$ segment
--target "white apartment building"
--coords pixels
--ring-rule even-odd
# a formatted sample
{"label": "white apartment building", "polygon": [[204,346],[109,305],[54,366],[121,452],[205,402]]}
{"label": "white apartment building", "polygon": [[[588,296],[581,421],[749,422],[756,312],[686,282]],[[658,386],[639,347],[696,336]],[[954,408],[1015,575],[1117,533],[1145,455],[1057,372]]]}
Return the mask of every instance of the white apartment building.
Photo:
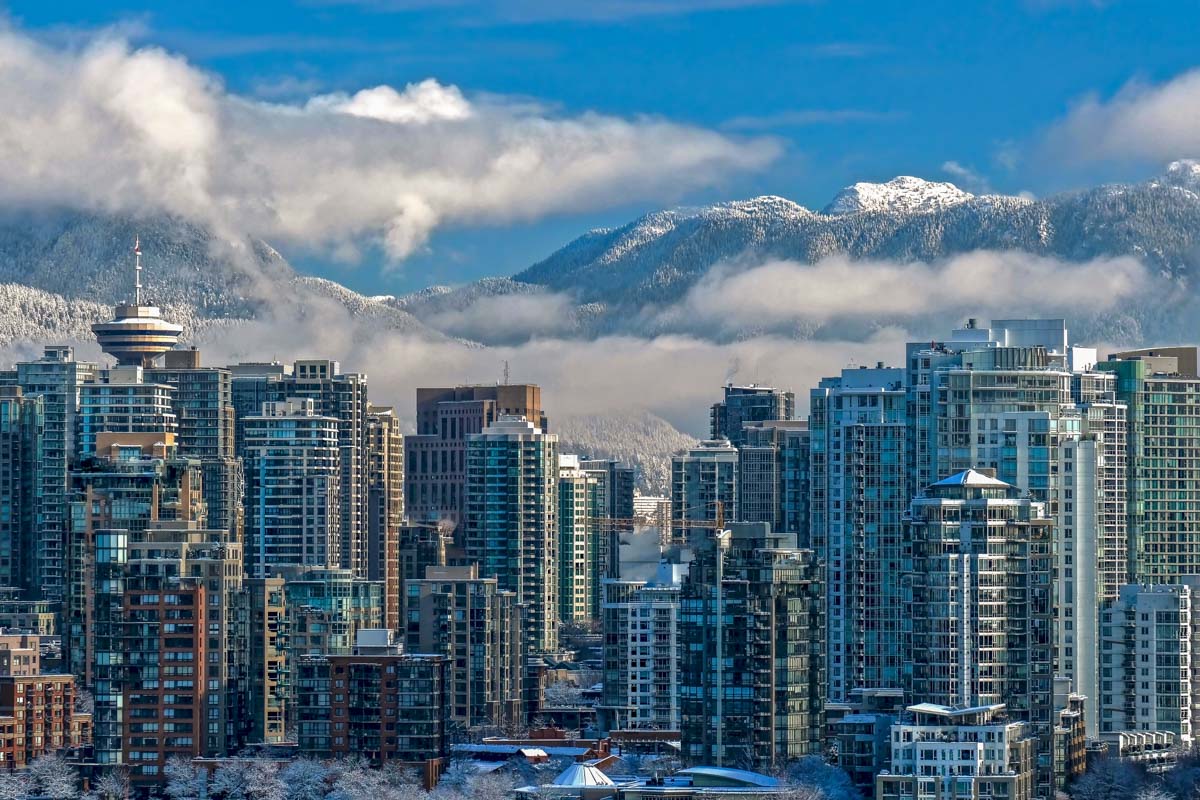
{"label": "white apartment building", "polygon": [[1034,796],[1035,772],[1035,739],[1027,723],[1007,719],[1004,704],[962,708],[926,703],[907,707],[907,718],[891,727],[891,759],[889,767],[876,777],[875,800],[953,800],[991,796],[1015,800],[1031,800]]}

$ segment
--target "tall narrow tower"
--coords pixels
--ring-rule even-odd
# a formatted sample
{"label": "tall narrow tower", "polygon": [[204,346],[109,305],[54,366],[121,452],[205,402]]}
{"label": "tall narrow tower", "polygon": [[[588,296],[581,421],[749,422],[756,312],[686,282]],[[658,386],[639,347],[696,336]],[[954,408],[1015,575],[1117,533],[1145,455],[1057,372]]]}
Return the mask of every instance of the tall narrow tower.
{"label": "tall narrow tower", "polygon": [[108,322],[93,324],[92,329],[103,351],[116,358],[120,365],[150,367],[158,356],[175,346],[182,332],[182,327],[164,320],[158,307],[142,304],[140,239],[135,239],[135,279],[132,303],[118,304],[115,309],[115,318]]}

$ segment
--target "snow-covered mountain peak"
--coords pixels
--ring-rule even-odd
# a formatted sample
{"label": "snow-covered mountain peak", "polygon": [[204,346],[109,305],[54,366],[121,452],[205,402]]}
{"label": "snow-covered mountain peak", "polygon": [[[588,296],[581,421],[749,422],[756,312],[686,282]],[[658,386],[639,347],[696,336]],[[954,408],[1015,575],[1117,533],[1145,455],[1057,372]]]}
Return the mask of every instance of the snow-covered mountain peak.
{"label": "snow-covered mountain peak", "polygon": [[885,183],[858,182],[842,190],[822,212],[828,215],[839,215],[866,212],[882,212],[911,214],[938,211],[972,200],[975,196],[948,182],[933,182],[910,176],[899,176]]}
{"label": "snow-covered mountain peak", "polygon": [[1200,193],[1200,160],[1192,159],[1180,159],[1169,164],[1165,173],[1155,183],[1186,189],[1190,191]]}

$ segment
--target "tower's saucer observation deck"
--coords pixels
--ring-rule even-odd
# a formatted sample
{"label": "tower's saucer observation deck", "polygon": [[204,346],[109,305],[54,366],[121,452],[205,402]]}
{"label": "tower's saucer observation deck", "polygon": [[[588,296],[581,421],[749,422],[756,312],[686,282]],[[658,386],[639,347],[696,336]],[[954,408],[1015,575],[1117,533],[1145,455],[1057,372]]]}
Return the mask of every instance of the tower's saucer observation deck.
{"label": "tower's saucer observation deck", "polygon": [[92,329],[103,351],[116,358],[119,364],[149,367],[157,357],[174,347],[182,333],[182,326],[163,320],[159,307],[136,304],[123,304],[116,307],[115,320],[93,324]]}
{"label": "tower's saucer observation deck", "polygon": [[116,306],[114,320],[93,324],[92,329],[103,351],[117,359],[118,364],[150,367],[158,356],[173,348],[182,334],[182,326],[163,320],[159,307],[143,304],[141,294],[141,257],[140,242],[135,242],[135,281],[133,302]]}

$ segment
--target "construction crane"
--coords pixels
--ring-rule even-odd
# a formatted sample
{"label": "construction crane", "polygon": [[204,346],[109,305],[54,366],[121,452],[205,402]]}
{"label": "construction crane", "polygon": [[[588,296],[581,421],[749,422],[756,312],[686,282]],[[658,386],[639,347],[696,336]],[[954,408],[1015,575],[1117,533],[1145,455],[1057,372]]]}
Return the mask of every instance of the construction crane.
{"label": "construction crane", "polygon": [[[681,546],[687,544],[677,532],[686,529],[701,529],[719,531],[725,529],[724,504],[720,501],[715,501],[715,515],[714,519],[674,519],[665,521],[671,532],[670,539],[666,539],[661,543],[665,546]],[[644,517],[621,518],[603,516],[605,517],[589,517],[590,521],[601,525],[611,530],[631,530],[635,527],[662,527],[656,523],[650,522]],[[696,508],[684,509],[685,513],[696,510]]]}

